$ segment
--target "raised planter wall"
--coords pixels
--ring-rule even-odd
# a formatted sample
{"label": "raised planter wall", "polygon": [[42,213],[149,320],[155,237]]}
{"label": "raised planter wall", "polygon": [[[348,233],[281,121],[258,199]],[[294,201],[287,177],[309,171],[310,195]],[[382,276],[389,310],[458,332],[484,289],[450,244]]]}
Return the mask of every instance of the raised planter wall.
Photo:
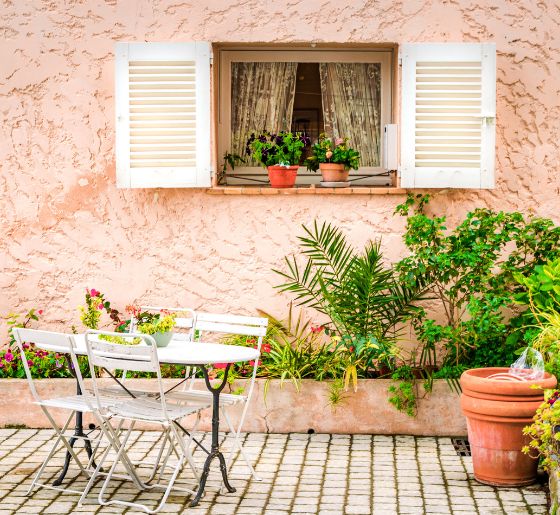
{"label": "raised planter wall", "polygon": [[[345,393],[341,402],[333,408],[328,404],[329,383],[304,379],[299,394],[291,383],[286,383],[280,388],[280,380],[271,380],[265,400],[264,395],[265,380],[259,379],[255,387],[254,396],[244,426],[243,431],[279,433],[314,431],[318,433],[375,434],[398,434],[444,436],[466,436],[466,421],[460,410],[459,397],[449,389],[444,380],[436,380],[431,394],[424,395],[423,387],[419,385],[420,396],[417,416],[413,418],[396,410],[388,401],[387,389],[393,382],[389,380],[360,380],[357,393],[350,391]],[[15,379],[1,379],[0,384],[0,428],[9,425],[23,425],[34,428],[50,427],[40,407],[34,404],[27,381]],[[50,397],[75,394],[75,382],[71,379],[45,379],[37,383],[40,395]],[[147,379],[127,380],[132,388],[155,390],[155,381]],[[200,428],[207,431],[210,427],[210,413],[207,409],[203,415]],[[231,411],[233,419],[236,423],[242,409],[236,407]],[[56,413],[60,424],[65,420],[64,413]],[[246,383],[240,382],[231,386],[232,391]],[[173,386],[177,380],[165,380],[166,385]]]}

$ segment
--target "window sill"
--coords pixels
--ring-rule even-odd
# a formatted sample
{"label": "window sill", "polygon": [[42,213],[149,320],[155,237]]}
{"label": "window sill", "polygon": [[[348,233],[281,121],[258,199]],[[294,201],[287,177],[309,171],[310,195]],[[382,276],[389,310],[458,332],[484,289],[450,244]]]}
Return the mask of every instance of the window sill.
{"label": "window sill", "polygon": [[206,193],[214,195],[334,195],[401,195],[406,194],[407,190],[402,188],[392,187],[359,186],[342,188],[331,188],[317,187],[313,185],[309,186],[305,185],[292,188],[275,188],[256,186],[218,186],[206,189]]}

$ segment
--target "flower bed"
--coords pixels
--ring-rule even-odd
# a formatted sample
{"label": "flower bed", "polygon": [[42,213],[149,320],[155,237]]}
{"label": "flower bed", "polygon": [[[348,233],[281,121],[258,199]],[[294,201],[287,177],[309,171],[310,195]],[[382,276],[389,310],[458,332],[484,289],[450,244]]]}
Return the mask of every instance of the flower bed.
{"label": "flower bed", "polygon": [[[452,392],[444,380],[435,380],[431,394],[424,397],[422,384],[418,384],[420,392],[416,417],[411,417],[394,409],[387,400],[387,390],[393,382],[385,379],[359,380],[357,393],[350,391],[342,394],[342,399],[333,407],[329,400],[329,381],[303,380],[298,394],[293,383],[286,383],[280,388],[280,380],[272,380],[268,386],[265,399],[265,379],[257,379],[254,395],[243,431],[284,433],[291,432],[305,433],[311,430],[318,433],[362,434],[397,434],[447,436],[466,436],[466,422],[460,410],[457,394]],[[33,400],[26,380],[8,379],[0,381],[0,428],[9,425],[24,425],[30,427],[50,427],[39,407],[32,404]],[[37,383],[41,395],[52,396],[73,394],[76,382],[71,379],[45,379]],[[130,384],[135,388],[150,388],[154,381],[147,379],[130,379]],[[206,411],[200,429],[210,430],[210,412]],[[245,386],[245,381],[238,381],[230,386],[232,391]],[[232,411],[234,423],[239,419],[240,407]],[[170,386],[177,381],[168,379],[164,382]],[[204,388],[202,381],[198,387]],[[60,413],[60,422],[64,414]]]}

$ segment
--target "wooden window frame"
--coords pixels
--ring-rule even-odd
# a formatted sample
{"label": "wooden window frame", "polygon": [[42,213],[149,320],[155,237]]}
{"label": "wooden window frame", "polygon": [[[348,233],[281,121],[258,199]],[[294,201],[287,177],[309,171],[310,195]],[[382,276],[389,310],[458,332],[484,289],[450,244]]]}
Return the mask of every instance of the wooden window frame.
{"label": "wooden window frame", "polygon": [[[396,107],[397,99],[395,87],[397,82],[396,45],[372,46],[352,46],[344,45],[339,47],[316,45],[299,46],[269,45],[264,46],[216,44],[214,48],[214,62],[213,71],[215,88],[214,92],[216,153],[215,161],[221,170],[223,154],[231,148],[231,62],[279,62],[286,61],[316,63],[335,62],[350,62],[381,63],[381,138],[383,139],[383,127],[397,119]],[[362,167],[357,171],[351,171],[351,176],[367,175],[368,179],[359,179],[352,183],[357,186],[364,185],[391,185],[391,178],[383,166],[377,167]],[[304,167],[300,167],[298,174],[298,184],[305,185],[319,183],[320,174],[307,171]],[[248,167],[240,166],[235,168],[234,175],[255,175],[255,178],[265,180],[266,173],[262,167]],[[260,184],[250,180],[233,181],[229,184]],[[383,163],[383,142],[381,148],[380,163]]]}

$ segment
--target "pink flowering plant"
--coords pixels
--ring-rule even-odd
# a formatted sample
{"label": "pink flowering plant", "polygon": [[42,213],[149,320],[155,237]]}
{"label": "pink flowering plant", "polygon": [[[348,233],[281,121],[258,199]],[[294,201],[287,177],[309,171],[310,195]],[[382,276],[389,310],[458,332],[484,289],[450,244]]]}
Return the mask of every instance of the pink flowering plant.
{"label": "pink flowering plant", "polygon": [[317,171],[322,163],[343,164],[346,171],[352,169],[357,170],[359,166],[360,158],[359,152],[349,146],[349,142],[348,138],[327,138],[326,134],[322,133],[319,137],[319,139],[311,148],[311,153],[304,163],[308,170]]}
{"label": "pink flowering plant", "polygon": [[[23,315],[11,313],[7,316],[9,345],[7,349],[0,351],[0,378],[25,378],[25,372],[23,358],[16,344],[12,331],[16,327],[30,327],[33,322],[37,321],[44,311],[32,309]],[[63,378],[72,377],[71,371],[68,368],[64,356],[57,353],[47,352],[41,349],[37,349],[33,343],[23,343],[23,347],[25,351],[25,358],[30,369],[31,373],[34,378]],[[84,363],[83,372],[87,369],[85,361]]]}
{"label": "pink flowering plant", "polygon": [[78,307],[80,314],[80,318],[84,326],[90,329],[98,329],[103,311],[107,313],[115,325],[115,330],[118,332],[124,332],[126,329],[126,321],[121,320],[121,317],[119,311],[111,307],[111,304],[102,293],[94,288],[90,289],[86,287],[85,304],[86,305]]}

